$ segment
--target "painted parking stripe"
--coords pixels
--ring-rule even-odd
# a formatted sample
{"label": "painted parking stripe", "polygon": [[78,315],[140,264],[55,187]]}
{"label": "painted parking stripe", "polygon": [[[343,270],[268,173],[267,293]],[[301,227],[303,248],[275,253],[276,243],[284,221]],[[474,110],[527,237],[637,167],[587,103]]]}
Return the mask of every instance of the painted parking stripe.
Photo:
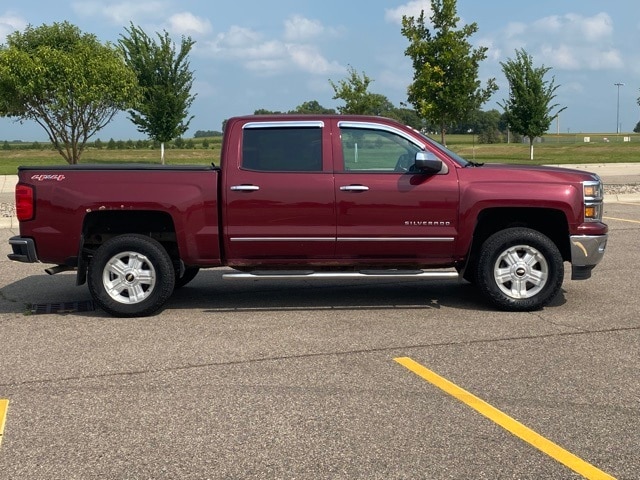
{"label": "painted parking stripe", "polygon": [[5,423],[7,410],[8,410],[9,400],[5,399],[0,399],[0,445],[1,447],[3,436]]}
{"label": "painted parking stripe", "polygon": [[608,220],[620,221],[624,222],[640,224],[640,221],[636,220],[624,219],[613,217],[603,217],[603,219]]}
{"label": "painted parking stripe", "polygon": [[513,434],[589,480],[615,480],[613,477],[581,459],[549,440],[530,429],[484,401],[435,373],[408,357],[401,357],[393,359],[398,363],[414,373],[467,405]]}

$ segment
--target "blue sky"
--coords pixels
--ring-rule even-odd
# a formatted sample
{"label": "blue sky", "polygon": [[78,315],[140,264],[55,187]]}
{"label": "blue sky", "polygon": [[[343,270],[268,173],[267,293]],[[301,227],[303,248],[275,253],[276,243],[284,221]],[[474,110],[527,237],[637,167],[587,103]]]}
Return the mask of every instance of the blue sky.
{"label": "blue sky", "polygon": [[[259,108],[288,111],[308,100],[316,100],[326,107],[336,107],[342,103],[332,98],[334,93],[329,82],[346,78],[349,65],[373,79],[369,91],[385,95],[396,105],[406,101],[406,89],[413,76],[410,60],[403,54],[408,42],[400,33],[401,15],[418,15],[421,9],[430,10],[429,0],[331,0],[315,1],[293,0],[243,0],[234,2],[183,0],[23,0],[0,3],[0,43],[4,43],[8,33],[25,28],[29,24],[36,26],[66,20],[103,41],[116,42],[131,21],[150,34],[166,30],[177,40],[186,35],[197,41],[189,57],[195,76],[193,92],[198,94],[190,112],[194,117],[187,137],[199,130],[220,130],[223,119],[231,116],[250,113]],[[640,92],[640,11],[635,0],[608,2],[592,0],[539,0],[533,2],[458,0],[458,13],[462,23],[478,22],[479,31],[471,39],[474,44],[488,47],[488,58],[481,64],[481,79],[494,77],[501,88],[483,108],[490,109],[506,97],[507,87],[499,63],[514,57],[515,49],[523,48],[532,55],[535,64],[551,67],[559,87],[556,101],[567,108],[550,130],[564,132],[615,132],[618,116],[622,132],[631,132],[640,118],[640,108],[637,103]],[[35,123],[19,124],[10,119],[0,119],[0,139],[45,140],[44,131]],[[137,139],[143,137],[123,112],[94,138]]]}

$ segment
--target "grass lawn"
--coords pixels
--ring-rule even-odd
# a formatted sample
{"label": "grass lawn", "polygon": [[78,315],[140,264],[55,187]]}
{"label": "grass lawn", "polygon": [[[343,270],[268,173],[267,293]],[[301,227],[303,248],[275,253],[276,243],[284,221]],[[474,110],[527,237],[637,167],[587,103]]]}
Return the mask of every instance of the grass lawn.
{"label": "grass lawn", "polygon": [[[482,144],[476,143],[477,138],[471,135],[449,135],[447,139],[448,147],[465,158],[481,162],[501,163],[551,164],[615,163],[640,162],[640,134],[629,135],[630,142],[623,142],[624,135],[596,134],[581,134],[579,135],[550,135],[545,137],[543,142],[534,144],[534,161],[529,161],[529,145],[520,143]],[[12,149],[0,150],[0,175],[15,174],[18,166],[43,166],[66,165],[65,160],[55,151],[48,149]],[[133,163],[160,164],[160,149],[118,149],[114,150],[89,148],[85,151],[81,159],[82,164]],[[198,144],[195,149],[174,149],[170,148],[165,151],[165,163],[169,165],[186,165],[191,164],[206,165],[211,163],[220,164],[220,146],[217,142],[213,148],[204,149]],[[584,143],[584,137],[590,137],[590,143]]]}

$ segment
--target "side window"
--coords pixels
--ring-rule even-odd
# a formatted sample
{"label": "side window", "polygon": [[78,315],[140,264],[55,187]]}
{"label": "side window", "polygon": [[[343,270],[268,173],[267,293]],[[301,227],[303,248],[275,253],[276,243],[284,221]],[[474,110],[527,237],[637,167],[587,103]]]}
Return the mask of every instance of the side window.
{"label": "side window", "polygon": [[246,128],[243,132],[242,157],[242,168],[251,170],[275,172],[297,172],[322,171],[322,129],[318,127],[284,127]]}
{"label": "side window", "polygon": [[416,152],[421,151],[419,147],[403,137],[392,132],[383,130],[341,127],[341,135],[342,147],[345,171],[397,172],[407,172],[413,165]]}

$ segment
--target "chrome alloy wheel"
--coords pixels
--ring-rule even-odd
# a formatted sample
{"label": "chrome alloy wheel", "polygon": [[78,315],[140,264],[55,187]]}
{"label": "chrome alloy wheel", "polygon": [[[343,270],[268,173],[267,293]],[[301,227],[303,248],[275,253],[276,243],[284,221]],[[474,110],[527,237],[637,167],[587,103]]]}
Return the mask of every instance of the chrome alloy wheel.
{"label": "chrome alloy wheel", "polygon": [[520,299],[531,298],[540,292],[545,286],[549,278],[549,267],[543,254],[529,245],[516,245],[508,248],[499,255],[494,265],[493,274],[496,284],[503,293],[513,299]]}
{"label": "chrome alloy wheel", "polygon": [[109,297],[120,303],[127,304],[134,304],[142,302],[149,297],[152,293],[156,284],[157,276],[156,271],[153,265],[146,256],[140,253],[132,251],[125,251],[111,257],[104,267],[102,276],[102,280],[104,288]]}

